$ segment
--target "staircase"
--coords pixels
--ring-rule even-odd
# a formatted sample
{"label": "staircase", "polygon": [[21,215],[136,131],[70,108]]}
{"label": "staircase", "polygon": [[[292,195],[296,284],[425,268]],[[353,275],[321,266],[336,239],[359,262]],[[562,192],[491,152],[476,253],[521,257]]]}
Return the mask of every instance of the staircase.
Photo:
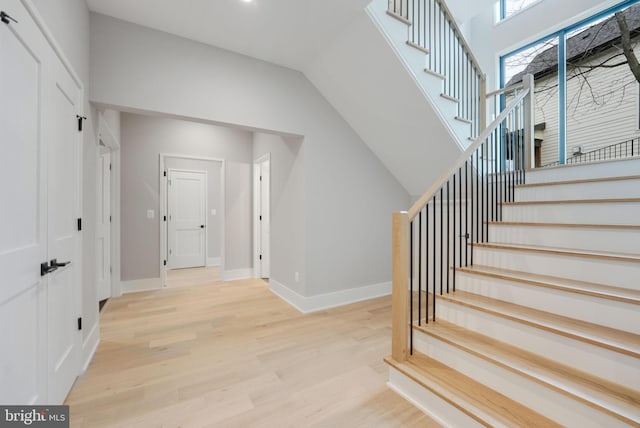
{"label": "staircase", "polygon": [[[457,278],[456,292],[437,294],[437,317],[434,323],[432,305],[428,324],[413,322],[412,354],[404,361],[388,358],[390,369],[389,386],[446,426],[542,426],[599,427],[640,426],[640,159],[537,170],[527,173],[527,184],[516,185],[513,201],[503,204],[501,221],[488,221],[488,240],[473,246],[473,265],[455,267]],[[420,286],[424,301],[431,302],[433,293]]]}
{"label": "staircase", "polygon": [[[393,270],[392,355],[385,360],[390,366],[389,386],[446,427],[498,426],[511,427],[597,427],[640,426],[640,158],[533,170],[533,76],[525,76],[522,83],[486,95],[484,76],[443,0],[376,0],[368,7],[372,20],[384,28],[387,39],[464,151],[407,211],[393,214]],[[488,117],[496,117],[487,127]]]}

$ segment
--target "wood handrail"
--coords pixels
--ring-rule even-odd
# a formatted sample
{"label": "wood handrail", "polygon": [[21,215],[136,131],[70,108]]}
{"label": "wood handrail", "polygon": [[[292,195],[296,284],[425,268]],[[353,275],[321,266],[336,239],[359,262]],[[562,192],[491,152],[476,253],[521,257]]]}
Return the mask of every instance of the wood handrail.
{"label": "wood handrail", "polygon": [[530,90],[527,88],[514,99],[489,126],[485,128],[475,140],[458,158],[449,169],[434,182],[427,190],[413,205],[408,212],[408,217],[409,221],[413,220],[421,211],[450,177],[463,165],[478,148],[502,122],[513,109],[529,94]]}
{"label": "wood handrail", "polygon": [[522,83],[518,83],[502,88],[486,94],[486,98],[490,98],[490,97],[513,91],[515,90],[524,88],[525,85],[524,82],[520,82]]}

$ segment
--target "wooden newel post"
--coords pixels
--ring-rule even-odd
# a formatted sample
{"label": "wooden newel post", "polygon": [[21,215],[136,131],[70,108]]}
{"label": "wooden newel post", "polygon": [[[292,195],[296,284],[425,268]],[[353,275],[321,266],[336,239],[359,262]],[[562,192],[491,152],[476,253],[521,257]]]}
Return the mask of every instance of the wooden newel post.
{"label": "wooden newel post", "polygon": [[408,357],[409,306],[409,221],[407,212],[394,212],[392,220],[392,338],[392,357],[395,361],[400,362],[406,361]]}

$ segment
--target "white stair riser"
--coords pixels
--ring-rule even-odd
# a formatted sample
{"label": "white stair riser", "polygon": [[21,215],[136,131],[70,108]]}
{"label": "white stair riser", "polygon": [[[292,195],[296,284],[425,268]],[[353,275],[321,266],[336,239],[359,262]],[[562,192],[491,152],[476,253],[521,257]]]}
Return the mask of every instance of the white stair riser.
{"label": "white stair riser", "polygon": [[388,386],[432,418],[444,426],[455,427],[482,427],[484,426],[440,397],[414,381],[393,367],[389,368],[389,379]]}
{"label": "white stair riser", "polygon": [[620,384],[636,390],[640,384],[640,367],[633,357],[537,328],[532,327],[500,317],[440,299],[437,309],[437,317],[468,329],[490,337],[496,337],[501,341],[539,355],[571,366],[577,369]]}
{"label": "white stair riser", "polygon": [[566,200],[595,199],[626,198],[640,198],[640,178],[613,181],[595,182],[543,186],[539,186],[516,188],[515,193],[515,201],[523,201]]}
{"label": "white stair riser", "polygon": [[537,222],[583,224],[638,225],[640,217],[640,202],[610,202],[606,203],[584,203],[558,204],[504,205],[502,221],[515,222]]}
{"label": "white stair riser", "polygon": [[489,226],[489,242],[530,245],[536,245],[563,248],[570,247],[574,249],[636,254],[640,254],[640,230],[593,228],[526,226],[498,224]]}
{"label": "white stair riser", "polygon": [[615,161],[587,164],[548,168],[539,168],[527,173],[527,183],[538,183],[554,181],[560,181],[575,180],[599,178],[617,176],[623,176],[640,175],[640,158],[634,158]]}
{"label": "white stair riser", "polygon": [[584,321],[633,333],[640,334],[640,307],[633,304],[569,292],[512,281],[460,272],[457,283],[457,290],[465,291],[499,300],[548,312]]}
{"label": "white stair riser", "polygon": [[554,254],[524,251],[516,251],[481,247],[475,246],[474,251],[474,263],[482,265],[537,274],[542,274],[621,287],[639,290],[640,286],[638,279],[640,275],[640,263],[627,262],[585,257],[577,257]]}
{"label": "white stair riser", "polygon": [[443,363],[504,395],[565,426],[584,427],[591,427],[595,428],[620,425],[621,421],[613,416],[594,408],[583,402],[576,400],[542,384],[484,359],[469,353],[464,350],[428,335],[419,333],[414,336],[415,345],[417,350]]}

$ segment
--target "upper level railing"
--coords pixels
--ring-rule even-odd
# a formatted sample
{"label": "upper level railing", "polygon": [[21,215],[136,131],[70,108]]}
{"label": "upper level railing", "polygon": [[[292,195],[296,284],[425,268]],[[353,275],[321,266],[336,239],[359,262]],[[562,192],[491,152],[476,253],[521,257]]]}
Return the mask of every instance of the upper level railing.
{"label": "upper level railing", "polygon": [[392,358],[401,363],[413,352],[413,327],[436,320],[438,296],[455,290],[457,269],[473,264],[473,245],[488,241],[488,223],[502,220],[502,203],[514,201],[515,186],[525,182],[526,170],[531,169],[534,148],[533,107],[533,76],[527,74],[523,85],[491,93],[486,102],[499,106],[498,97],[508,101],[504,110],[497,110],[497,117],[480,134],[468,148],[407,212],[398,212],[393,214],[393,259]]}
{"label": "upper level railing", "polygon": [[458,117],[470,121],[472,129],[471,136],[475,138],[484,128],[486,124],[486,115],[483,102],[486,91],[486,77],[472,52],[454,18],[443,0],[389,0],[389,12],[400,16],[411,23],[409,30],[409,43],[419,47],[427,51],[426,71],[441,76],[444,80],[444,94],[458,101]]}
{"label": "upper level railing", "polygon": [[[587,163],[632,157],[640,155],[640,138],[636,138],[599,148],[585,153],[577,153],[572,156],[574,157],[567,158],[565,164],[569,165],[574,164]],[[541,166],[543,167],[541,168],[561,165],[559,161],[558,161]]]}

